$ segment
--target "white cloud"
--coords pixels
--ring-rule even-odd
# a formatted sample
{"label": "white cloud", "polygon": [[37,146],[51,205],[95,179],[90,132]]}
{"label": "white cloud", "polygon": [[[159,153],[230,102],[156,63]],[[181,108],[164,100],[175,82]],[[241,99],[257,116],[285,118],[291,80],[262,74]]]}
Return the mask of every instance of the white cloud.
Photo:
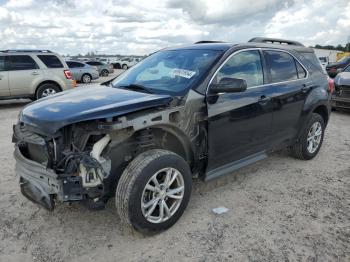
{"label": "white cloud", "polygon": [[83,0],[12,0],[8,1],[0,0],[0,49],[31,48],[51,49],[64,54],[74,54],[95,51],[111,54],[146,54],[167,46],[191,43],[200,40],[222,40],[236,42],[244,42],[255,36],[273,36],[301,41],[307,45],[322,44],[345,44],[350,26],[350,2],[346,0],[329,1],[325,0],[258,0],[162,0],[143,1],[139,0]]}

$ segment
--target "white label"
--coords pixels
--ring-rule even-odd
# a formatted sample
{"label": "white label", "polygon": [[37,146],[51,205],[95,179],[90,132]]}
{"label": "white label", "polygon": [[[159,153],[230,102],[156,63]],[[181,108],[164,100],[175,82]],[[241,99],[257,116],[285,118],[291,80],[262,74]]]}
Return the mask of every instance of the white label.
{"label": "white label", "polygon": [[182,69],[176,69],[176,68],[172,70],[171,74],[174,76],[178,76],[183,77],[189,79],[193,77],[196,73],[196,72],[188,70]]}

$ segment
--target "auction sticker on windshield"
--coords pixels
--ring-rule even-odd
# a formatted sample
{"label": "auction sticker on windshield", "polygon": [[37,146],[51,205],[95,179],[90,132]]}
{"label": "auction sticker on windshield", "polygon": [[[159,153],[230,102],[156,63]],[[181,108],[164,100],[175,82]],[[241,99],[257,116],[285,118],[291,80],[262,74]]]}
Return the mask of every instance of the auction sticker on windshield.
{"label": "auction sticker on windshield", "polygon": [[182,69],[176,69],[176,68],[172,70],[171,74],[174,76],[178,76],[183,77],[189,79],[193,77],[196,73],[196,72],[188,70]]}

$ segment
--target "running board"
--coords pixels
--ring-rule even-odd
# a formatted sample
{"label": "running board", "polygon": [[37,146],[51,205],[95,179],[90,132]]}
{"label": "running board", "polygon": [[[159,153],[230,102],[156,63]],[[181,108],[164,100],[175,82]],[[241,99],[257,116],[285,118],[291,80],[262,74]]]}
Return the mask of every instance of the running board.
{"label": "running board", "polygon": [[205,181],[209,181],[217,178],[221,176],[229,174],[236,170],[254,163],[264,159],[268,157],[267,156],[266,151],[261,151],[263,152],[256,153],[247,157],[241,159],[230,163],[220,167],[212,170],[206,173]]}

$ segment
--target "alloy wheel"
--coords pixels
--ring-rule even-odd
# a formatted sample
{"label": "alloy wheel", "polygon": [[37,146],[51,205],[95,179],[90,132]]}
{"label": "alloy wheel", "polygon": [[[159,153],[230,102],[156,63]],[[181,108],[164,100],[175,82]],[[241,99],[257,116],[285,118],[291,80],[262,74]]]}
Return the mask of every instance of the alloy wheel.
{"label": "alloy wheel", "polygon": [[47,88],[43,90],[41,97],[46,97],[51,95],[56,94],[56,90],[52,88]]}
{"label": "alloy wheel", "polygon": [[321,142],[323,130],[322,131],[322,126],[320,122],[315,122],[311,127],[308,133],[307,140],[307,149],[309,153],[313,154],[318,148]]}
{"label": "alloy wheel", "polygon": [[171,167],[162,169],[152,176],[147,183],[143,191],[141,199],[141,207],[142,213],[146,220],[152,223],[161,223],[166,221],[172,217],[176,212],[181,204],[182,200],[184,196],[184,182],[183,175],[176,169]]}

